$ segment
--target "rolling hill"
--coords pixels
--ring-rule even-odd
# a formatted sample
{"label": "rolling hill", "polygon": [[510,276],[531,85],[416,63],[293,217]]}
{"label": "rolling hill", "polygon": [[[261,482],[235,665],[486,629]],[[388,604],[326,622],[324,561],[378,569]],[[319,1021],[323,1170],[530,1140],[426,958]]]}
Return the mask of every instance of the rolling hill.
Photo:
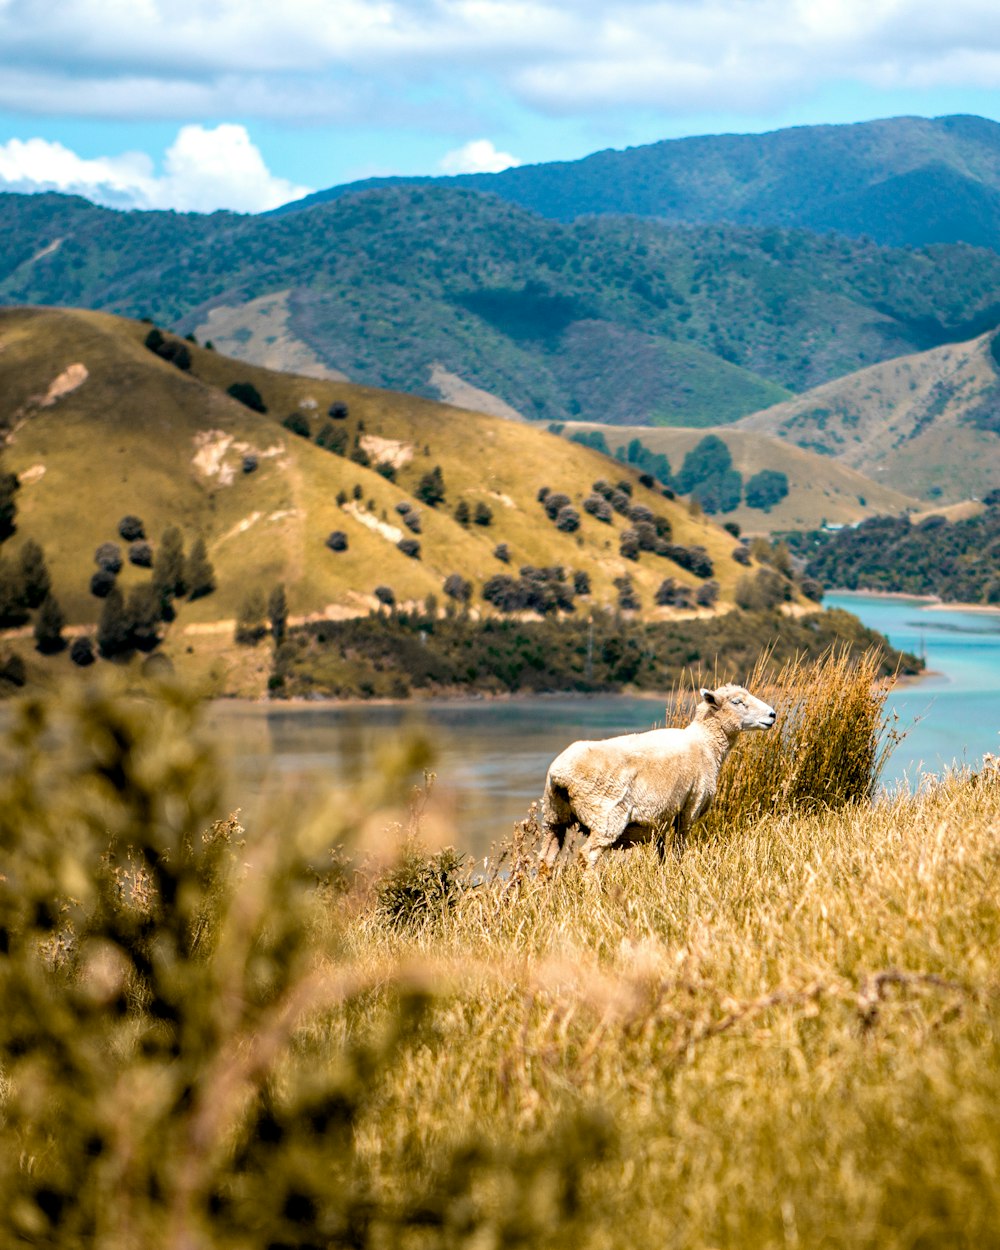
{"label": "rolling hill", "polygon": [[917,246],[945,242],[963,242],[996,249],[1000,246],[1000,124],[974,115],[935,118],[901,117],[849,125],[801,126],[764,134],[706,136],[667,140],[621,151],[606,150],[575,161],[522,166],[494,174],[461,175],[450,178],[371,179],[324,190],[275,211],[282,215],[332,201],[357,190],[396,186],[452,185],[488,192],[544,216],[566,221],[593,214],[629,214],[678,223],[728,223],[805,228],[868,236],[887,246]]}
{"label": "rolling hill", "polygon": [[882,485],[924,499],[953,503],[972,497],[980,498],[1000,484],[1000,377],[998,335],[988,333],[964,343],[951,344],[867,368],[740,420],[736,429],[750,433],[771,435],[860,471]]}
{"label": "rolling hill", "polygon": [[613,216],[558,223],[475,191],[437,187],[373,190],[279,217],[115,212],[59,195],[0,196],[0,302],[83,306],[130,316],[147,316],[257,363],[439,398],[466,395],[478,406],[545,420],[587,419],[613,424],[722,425],[868,365],[980,334],[1000,322],[1000,255],[957,244],[914,250],[881,248],[866,240],[772,228],[671,225]]}
{"label": "rolling hill", "polygon": [[764,534],[778,531],[819,529],[824,523],[852,525],[870,516],[915,511],[920,505],[916,499],[878,483],[834,459],[801,448],[775,436],[733,426],[702,429],[627,427],[614,427],[583,423],[567,423],[562,433],[570,439],[575,431],[600,431],[613,454],[636,438],[652,452],[665,455],[675,473],[681,469],[685,457],[708,432],[722,438],[731,453],[733,464],[745,481],[766,468],[785,473],[788,481],[789,494],[766,511],[742,505],[715,520],[737,522],[745,534]]}
{"label": "rolling hill", "polygon": [[[480,592],[485,580],[529,566],[586,570],[592,591],[583,603],[597,607],[618,603],[614,579],[629,573],[648,618],[670,617],[672,609],[653,607],[654,591],[668,575],[693,588],[703,583],[672,560],[644,552],[636,562],[619,556],[618,537],[628,523],[620,514],[604,525],[578,506],[597,478],[624,478],[633,486],[633,499],[669,520],[674,543],[706,547],[725,601],[745,569],[732,559],[733,540],[719,528],[639,484],[637,474],[592,451],[520,423],[342,382],[271,372],[186,344],[192,367],[184,371],[143,346],[150,326],[90,312],[19,308],[0,312],[0,426],[7,432],[3,467],[19,476],[17,533],[3,545],[3,556],[13,558],[30,538],[45,548],[55,593],[72,623],[93,623],[102,605],[88,590],[97,546],[114,540],[122,516],[140,516],[154,549],[167,526],[180,526],[187,546],[202,535],[216,572],[217,591],[182,606],[173,642],[220,630],[232,642],[232,621],[249,592],[286,584],[291,612],[338,618],[366,612],[377,603],[375,587],[389,587],[400,604],[442,594],[443,581],[454,572],[473,582],[472,608],[489,612]],[[543,486],[568,495],[581,514],[576,530],[559,530],[536,498]],[[445,500],[433,508],[415,498],[423,475],[440,466]],[[343,431],[345,453],[358,445],[371,467],[325,449],[314,440],[323,431]],[[226,393],[237,382],[253,384],[268,410],[257,413]],[[126,588],[149,579],[149,571],[126,562],[118,580]],[[310,425],[313,439],[298,435],[281,423],[292,414]],[[420,533],[406,529],[398,505],[420,513]],[[344,533],[347,550],[332,551],[325,541],[334,530]],[[420,542],[419,558],[411,558],[398,547],[401,538]],[[462,500],[474,515],[463,525],[454,515]],[[475,524],[476,505],[489,509],[489,524]],[[392,461],[395,482],[372,466]],[[494,552],[501,542],[510,550],[506,564]]]}

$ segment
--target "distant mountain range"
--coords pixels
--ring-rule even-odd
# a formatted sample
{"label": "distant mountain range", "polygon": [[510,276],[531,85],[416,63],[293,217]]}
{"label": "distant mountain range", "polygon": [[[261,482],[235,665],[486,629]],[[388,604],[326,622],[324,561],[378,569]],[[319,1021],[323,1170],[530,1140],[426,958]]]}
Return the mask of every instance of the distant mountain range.
{"label": "distant mountain range", "polygon": [[156,321],[212,341],[225,351],[268,366],[354,381],[547,420],[585,419],[614,424],[714,425],[728,422],[873,363],[980,334],[1000,322],[1000,254],[957,243],[916,250],[879,247],[869,241],[766,226],[671,226],[635,218],[599,217],[563,224],[465,188],[435,186],[374,190],[279,217],[117,212],[59,195],[0,195],[0,303],[83,306]]}
{"label": "distant mountain range", "polygon": [[546,217],[567,221],[593,214],[629,214],[673,223],[771,225],[863,235],[890,246],[921,246],[932,243],[961,242],[992,248],[1000,247],[1000,124],[973,115],[930,119],[904,117],[847,125],[804,126],[758,135],[721,135],[669,140],[630,149],[602,151],[580,160],[515,167],[496,174],[471,174],[448,178],[369,179],[324,190],[275,211],[280,215],[334,200],[354,191],[403,185],[453,185],[488,192]]}

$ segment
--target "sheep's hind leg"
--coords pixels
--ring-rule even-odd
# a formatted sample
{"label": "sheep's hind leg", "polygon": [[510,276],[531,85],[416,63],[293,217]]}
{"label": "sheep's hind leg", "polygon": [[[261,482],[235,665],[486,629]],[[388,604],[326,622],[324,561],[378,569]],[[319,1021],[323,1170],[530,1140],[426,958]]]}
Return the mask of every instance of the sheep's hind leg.
{"label": "sheep's hind leg", "polygon": [[568,795],[564,788],[548,781],[542,803],[542,826],[546,836],[539,854],[539,860],[549,867],[553,866],[563,848],[567,832],[574,819],[572,808],[568,800]]}
{"label": "sheep's hind leg", "polygon": [[604,854],[624,833],[630,822],[631,813],[628,807],[618,804],[599,823],[595,821],[591,828],[587,857],[588,868],[593,870]]}

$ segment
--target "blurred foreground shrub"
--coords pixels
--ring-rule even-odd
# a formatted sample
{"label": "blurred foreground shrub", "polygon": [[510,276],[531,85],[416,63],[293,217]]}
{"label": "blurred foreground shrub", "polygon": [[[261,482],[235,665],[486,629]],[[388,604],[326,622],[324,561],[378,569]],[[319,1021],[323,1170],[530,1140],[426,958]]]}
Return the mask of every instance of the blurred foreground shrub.
{"label": "blurred foreground shrub", "polygon": [[[400,1045],[419,1030],[431,998],[426,975],[393,963],[350,967],[340,959],[342,914],[350,918],[351,902],[313,869],[322,845],[315,827],[285,828],[247,840],[235,817],[218,820],[219,770],[190,697],[168,686],[143,694],[95,685],[68,699],[24,702],[0,766],[0,1110],[0,1243],[55,1247],[391,1246],[415,1228],[434,1244],[533,1245],[577,1224],[581,1175],[606,1150],[608,1137],[597,1118],[554,1126],[560,1149],[539,1133],[494,1142],[469,1134],[418,1167],[402,1168],[391,1186],[377,1184],[357,1144],[357,1119],[377,1102]],[[310,1029],[335,1011],[347,1016],[378,993],[378,1026],[349,1035],[328,1029],[310,1051]],[[374,808],[374,789],[367,804],[326,823],[320,835],[341,844]],[[404,913],[418,893],[400,883],[395,910]],[[452,869],[442,862],[439,893],[448,894]]]}

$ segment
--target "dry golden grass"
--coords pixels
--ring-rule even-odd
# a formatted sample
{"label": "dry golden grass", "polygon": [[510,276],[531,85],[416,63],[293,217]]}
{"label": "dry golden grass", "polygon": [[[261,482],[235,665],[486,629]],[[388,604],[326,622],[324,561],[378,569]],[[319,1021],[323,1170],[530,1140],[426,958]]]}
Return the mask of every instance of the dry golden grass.
{"label": "dry golden grass", "polygon": [[[355,875],[340,859],[324,870],[318,849],[352,837],[397,790],[402,770],[325,819],[273,815],[245,835],[232,820],[200,836],[217,790],[213,764],[183,697],[89,694],[69,712],[36,700],[21,715],[1,777],[0,1015],[0,1227],[7,1239],[70,1247],[310,1245],[365,1247],[861,1247],[988,1247],[998,1244],[1000,1049],[1000,769],[949,777],[916,794],[872,798],[882,701],[867,672],[832,657],[816,670],[785,673],[803,686],[801,705],[782,704],[785,730],[736,755],[717,825],[704,828],[679,862],[645,847],[609,855],[596,874],[572,861],[551,876],[536,872],[530,830],[519,830],[499,871],[467,875],[447,852],[418,854],[405,821],[406,854]],[[120,875],[148,883],[138,905]]]}

